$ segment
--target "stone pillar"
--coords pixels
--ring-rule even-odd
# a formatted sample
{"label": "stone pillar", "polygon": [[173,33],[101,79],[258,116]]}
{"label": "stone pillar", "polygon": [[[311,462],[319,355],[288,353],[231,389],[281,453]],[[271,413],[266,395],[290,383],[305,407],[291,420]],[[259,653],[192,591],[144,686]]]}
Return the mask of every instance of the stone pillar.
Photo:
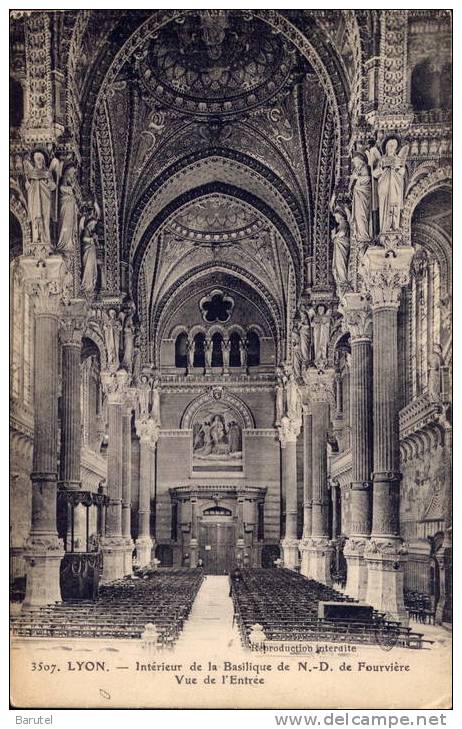
{"label": "stone pillar", "polygon": [[244,561],[245,543],[245,527],[244,518],[245,494],[242,492],[237,492],[237,531],[236,554],[237,563],[243,565]]}
{"label": "stone pillar", "polygon": [[85,320],[84,316],[69,316],[64,319],[61,328],[62,358],[61,428],[60,475],[61,486],[67,490],[80,490],[81,486],[80,473],[81,428],[81,371],[80,367],[81,353],[81,343]]}
{"label": "stone pillar", "polygon": [[189,547],[190,553],[190,567],[193,568],[197,567],[198,557],[198,535],[197,512],[197,501],[198,497],[196,493],[191,492],[190,503],[191,501],[191,520],[190,543]]}
{"label": "stone pillar", "polygon": [[279,430],[279,436],[281,447],[282,473],[282,486],[285,497],[285,534],[281,544],[284,566],[289,569],[294,569],[298,566],[299,556],[297,533],[297,461],[296,452],[297,438],[300,432],[301,420],[284,416],[281,420],[281,426]]}
{"label": "stone pillar", "polygon": [[350,515],[349,536],[343,552],[347,562],[347,582],[345,590],[348,595],[362,601],[366,600],[367,586],[367,565],[364,559],[364,552],[371,530],[372,486],[371,482],[373,463],[372,437],[373,433],[372,412],[372,372],[371,321],[370,311],[366,301],[360,294],[345,294],[345,324],[350,332],[351,354],[350,388],[352,478],[350,500]]}
{"label": "stone pillar", "polygon": [[128,375],[124,369],[116,372],[101,372],[101,381],[107,397],[108,427],[107,476],[107,492],[109,499],[106,518],[106,533],[102,540],[103,558],[103,568],[102,581],[107,582],[124,576],[126,544],[122,534],[122,484],[123,434],[122,423]]}
{"label": "stone pillar", "polygon": [[133,541],[131,537],[131,476],[132,454],[132,435],[131,431],[132,409],[132,403],[130,397],[128,397],[123,407],[122,418],[122,525],[122,536],[126,546],[124,558],[124,574],[132,574],[132,563]]}
{"label": "stone pillar", "polygon": [[301,564],[300,573],[308,577],[310,576],[310,565],[309,561],[310,549],[310,540],[312,532],[312,416],[305,406],[304,410],[303,421],[304,455],[304,467],[303,471],[304,475],[303,504],[303,533],[300,546],[301,558]]}
{"label": "stone pillar", "polygon": [[398,372],[397,339],[397,314],[402,286],[408,283],[410,266],[413,254],[413,248],[398,247],[394,251],[371,246],[364,255],[362,272],[365,288],[371,298],[373,317],[373,341],[374,345],[373,368],[373,456],[374,460],[372,533],[364,554],[368,567],[368,580],[366,600],[377,609],[396,619],[407,620],[403,597],[403,562],[404,552],[399,534],[399,489],[401,475],[399,471]]}
{"label": "stone pillar", "polygon": [[64,268],[61,256],[50,256],[42,260],[29,257],[21,257],[21,272],[35,308],[34,359],[34,429],[32,483],[32,514],[30,535],[26,541],[24,557],[26,564],[27,583],[23,609],[29,609],[61,601],[60,586],[60,565],[63,554],[63,546],[57,535],[56,504],[57,500],[58,390],[59,351],[58,342],[58,329]]}
{"label": "stone pillar", "polygon": [[327,437],[329,426],[329,418],[330,406],[335,406],[334,387],[334,370],[328,370],[324,372],[311,368],[307,371],[305,379],[307,386],[312,419],[312,526],[309,551],[310,577],[326,585],[332,584],[331,571],[331,563],[333,552],[333,548],[329,535],[328,512],[329,498],[327,474]]}
{"label": "stone pillar", "polygon": [[139,521],[138,537],[136,541],[137,558],[141,567],[151,564],[154,543],[150,531],[151,505],[151,488],[154,475],[154,460],[155,450],[159,433],[159,427],[150,416],[138,418],[135,423],[137,434],[140,440]]}

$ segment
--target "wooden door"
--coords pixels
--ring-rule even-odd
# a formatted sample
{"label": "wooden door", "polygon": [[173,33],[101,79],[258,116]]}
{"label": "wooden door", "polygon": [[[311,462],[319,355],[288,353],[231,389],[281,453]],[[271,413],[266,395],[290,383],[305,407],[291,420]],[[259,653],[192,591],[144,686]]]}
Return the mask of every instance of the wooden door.
{"label": "wooden door", "polygon": [[226,574],[230,572],[235,565],[235,524],[223,522],[212,523],[201,522],[200,529],[199,556],[202,560],[205,572],[209,574]]}

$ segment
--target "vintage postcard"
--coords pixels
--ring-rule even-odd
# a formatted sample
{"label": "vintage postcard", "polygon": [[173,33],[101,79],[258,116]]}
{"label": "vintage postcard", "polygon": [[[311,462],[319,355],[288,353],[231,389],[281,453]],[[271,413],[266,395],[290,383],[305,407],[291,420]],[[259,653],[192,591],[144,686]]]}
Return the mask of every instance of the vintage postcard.
{"label": "vintage postcard", "polygon": [[187,9],[10,10],[10,499],[11,701],[14,708],[137,708],[448,709],[452,704],[452,12],[448,10]]}

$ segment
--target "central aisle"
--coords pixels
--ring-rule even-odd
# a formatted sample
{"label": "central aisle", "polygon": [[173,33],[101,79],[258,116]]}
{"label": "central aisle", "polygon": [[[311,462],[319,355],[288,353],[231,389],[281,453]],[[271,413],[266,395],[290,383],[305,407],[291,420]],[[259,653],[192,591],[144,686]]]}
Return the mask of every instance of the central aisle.
{"label": "central aisle", "polygon": [[222,576],[208,575],[204,579],[195,599],[191,612],[176,646],[177,650],[190,650],[195,645],[203,652],[220,653],[231,648],[235,650],[241,645],[237,627],[233,625],[233,616],[234,612],[232,599],[229,595],[229,576]]}

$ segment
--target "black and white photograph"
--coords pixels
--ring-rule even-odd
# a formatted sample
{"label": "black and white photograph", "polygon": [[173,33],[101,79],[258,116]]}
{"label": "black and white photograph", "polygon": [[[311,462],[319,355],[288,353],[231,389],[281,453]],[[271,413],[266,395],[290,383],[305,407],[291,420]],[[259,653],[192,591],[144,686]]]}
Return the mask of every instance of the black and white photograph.
{"label": "black and white photograph", "polygon": [[9,9],[9,165],[10,699],[13,709],[150,709],[437,710],[452,709],[453,554],[452,549],[452,274],[453,11],[444,9],[145,9],[101,9]]}

